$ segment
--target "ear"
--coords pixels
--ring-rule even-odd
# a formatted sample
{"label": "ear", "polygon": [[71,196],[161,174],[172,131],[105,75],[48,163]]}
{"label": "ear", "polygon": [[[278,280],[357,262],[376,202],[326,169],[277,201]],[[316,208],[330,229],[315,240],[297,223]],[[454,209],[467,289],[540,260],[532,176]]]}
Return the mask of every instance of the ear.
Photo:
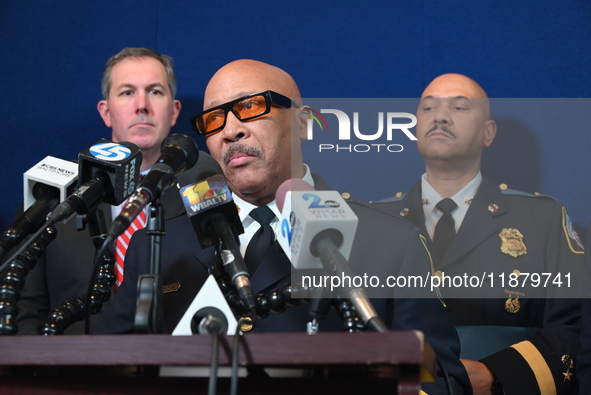
{"label": "ear", "polygon": [[496,135],[497,128],[496,123],[495,121],[491,120],[487,120],[485,124],[485,136],[484,143],[485,147],[489,147],[492,143]]}
{"label": "ear", "polygon": [[181,108],[182,106],[180,101],[178,100],[174,100],[173,103],[173,111],[171,123],[171,126],[174,126],[180,113]]}
{"label": "ear", "polygon": [[307,139],[308,130],[308,126],[309,120],[313,119],[312,115],[312,111],[310,107],[306,106],[303,106],[298,109],[299,113],[298,114],[298,124],[299,130],[298,128],[299,139],[303,141]]}
{"label": "ear", "polygon": [[112,125],[110,120],[110,116],[108,104],[107,100],[102,100],[98,102],[97,108],[104,122],[107,127],[111,127]]}

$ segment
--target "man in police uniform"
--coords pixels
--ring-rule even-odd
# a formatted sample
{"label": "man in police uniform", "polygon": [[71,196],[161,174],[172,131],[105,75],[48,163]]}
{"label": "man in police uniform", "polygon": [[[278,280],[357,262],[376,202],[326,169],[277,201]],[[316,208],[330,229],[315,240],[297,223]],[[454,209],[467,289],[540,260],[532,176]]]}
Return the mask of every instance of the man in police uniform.
{"label": "man in police uniform", "polygon": [[[485,296],[477,293],[485,290],[475,289],[467,294],[452,285],[441,289],[448,311],[458,330],[462,345],[462,360],[469,374],[475,394],[503,393],[522,394],[575,393],[574,360],[579,347],[578,328],[580,317],[579,301],[575,299],[548,299],[548,288],[511,286],[508,281],[512,272],[515,279],[522,272],[559,274],[561,266],[564,272],[581,268],[584,264],[583,248],[562,205],[551,198],[512,191],[503,184],[497,186],[480,174],[482,150],[491,145],[496,133],[496,124],[490,117],[489,101],[483,89],[473,79],[457,74],[445,74],[433,80],[423,93],[417,112],[417,144],[426,164],[426,172],[409,192],[375,204],[381,209],[404,217],[428,232],[432,240],[437,274],[442,278],[463,278],[465,273],[486,279],[485,286],[496,280],[496,287]],[[442,227],[450,226],[439,238],[439,219]],[[499,275],[505,275],[505,283],[501,287]],[[438,204],[445,198],[450,207]]]}
{"label": "man in police uniform", "polygon": [[[283,70],[265,63],[243,59],[224,65],[210,80],[204,95],[204,112],[195,117],[194,129],[206,137],[206,142],[212,157],[219,163],[233,195],[245,232],[239,236],[242,254],[248,248],[252,237],[260,227],[251,212],[261,209],[273,211],[276,218],[269,223],[275,232],[280,230],[280,213],[275,198],[279,185],[292,178],[301,178],[318,190],[329,189],[322,179],[313,174],[304,163],[300,140],[305,138],[309,116],[308,109],[302,105],[299,89],[292,77]],[[393,215],[387,215],[366,203],[350,198],[347,203],[360,218],[349,261],[353,271],[379,272],[385,280],[387,275],[406,275],[418,271],[422,274],[431,271],[431,264],[422,233],[416,226]],[[448,374],[455,394],[471,392],[468,378],[459,358],[459,342],[452,324],[436,294],[432,292],[429,298],[394,298],[372,299],[376,312],[391,330],[420,330],[436,352],[442,369],[436,383],[425,383],[422,388],[429,395],[447,393],[443,370]],[[184,215],[166,221],[167,234],[162,241],[162,275],[164,284],[180,284],[176,289],[163,295],[163,333],[172,332],[208,277],[208,267],[220,258],[214,254],[215,247],[201,249],[196,239],[189,219]],[[146,270],[147,252],[145,231],[138,231],[132,240],[125,263],[126,280],[117,293],[113,304],[99,319],[94,331],[101,333],[123,333],[133,331],[137,292],[134,280]],[[256,268],[250,269],[252,287],[255,292],[266,295],[290,281],[291,265],[276,239]],[[310,320],[308,304],[302,304],[258,319],[253,332],[305,332],[306,324]],[[341,319],[333,308],[320,323],[320,331],[343,331]],[[393,242],[381,243],[375,235],[385,233],[395,235]],[[254,107],[261,110],[250,114]]]}

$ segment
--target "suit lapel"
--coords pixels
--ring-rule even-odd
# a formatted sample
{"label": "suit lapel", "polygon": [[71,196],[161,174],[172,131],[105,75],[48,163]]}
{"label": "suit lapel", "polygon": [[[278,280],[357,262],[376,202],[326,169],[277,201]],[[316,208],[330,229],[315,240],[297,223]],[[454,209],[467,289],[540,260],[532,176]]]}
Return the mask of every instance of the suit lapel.
{"label": "suit lapel", "polygon": [[265,257],[256,270],[254,274],[251,274],[251,282],[255,292],[260,292],[268,288],[273,286],[291,274],[291,263],[285,254],[277,241],[276,240],[268,252]]}
{"label": "suit lapel", "polygon": [[[426,232],[424,211],[422,204],[422,196],[421,183],[419,180],[413,187],[401,200],[402,204],[402,209],[399,215],[419,227]],[[403,214],[406,212],[406,215]]]}

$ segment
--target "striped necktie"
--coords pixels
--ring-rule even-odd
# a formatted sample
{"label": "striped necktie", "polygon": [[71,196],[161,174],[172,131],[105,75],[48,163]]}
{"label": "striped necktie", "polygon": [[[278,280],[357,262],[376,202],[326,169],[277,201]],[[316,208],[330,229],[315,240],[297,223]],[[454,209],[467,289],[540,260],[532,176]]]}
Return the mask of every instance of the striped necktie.
{"label": "striped necktie", "polygon": [[123,281],[124,277],[124,260],[132,235],[138,230],[145,228],[147,223],[147,213],[149,208],[145,207],[134,220],[128,228],[116,239],[115,248],[115,277],[116,275],[115,290],[119,287]]}

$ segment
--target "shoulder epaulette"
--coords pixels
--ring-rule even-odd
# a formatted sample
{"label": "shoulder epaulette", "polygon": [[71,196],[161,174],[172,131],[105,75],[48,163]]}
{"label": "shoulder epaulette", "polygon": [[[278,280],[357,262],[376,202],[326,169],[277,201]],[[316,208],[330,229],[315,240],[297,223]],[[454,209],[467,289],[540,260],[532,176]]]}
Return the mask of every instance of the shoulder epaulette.
{"label": "shoulder epaulette", "polygon": [[398,192],[392,197],[386,198],[385,199],[373,202],[371,203],[384,203],[398,201],[402,200],[406,193]]}
{"label": "shoulder epaulette", "polygon": [[509,187],[505,184],[503,183],[499,185],[499,189],[500,189],[502,194],[509,195],[521,196],[532,197],[543,197],[553,199],[553,198],[547,195],[544,195],[538,192],[532,193],[530,193],[513,189],[507,188]]}

